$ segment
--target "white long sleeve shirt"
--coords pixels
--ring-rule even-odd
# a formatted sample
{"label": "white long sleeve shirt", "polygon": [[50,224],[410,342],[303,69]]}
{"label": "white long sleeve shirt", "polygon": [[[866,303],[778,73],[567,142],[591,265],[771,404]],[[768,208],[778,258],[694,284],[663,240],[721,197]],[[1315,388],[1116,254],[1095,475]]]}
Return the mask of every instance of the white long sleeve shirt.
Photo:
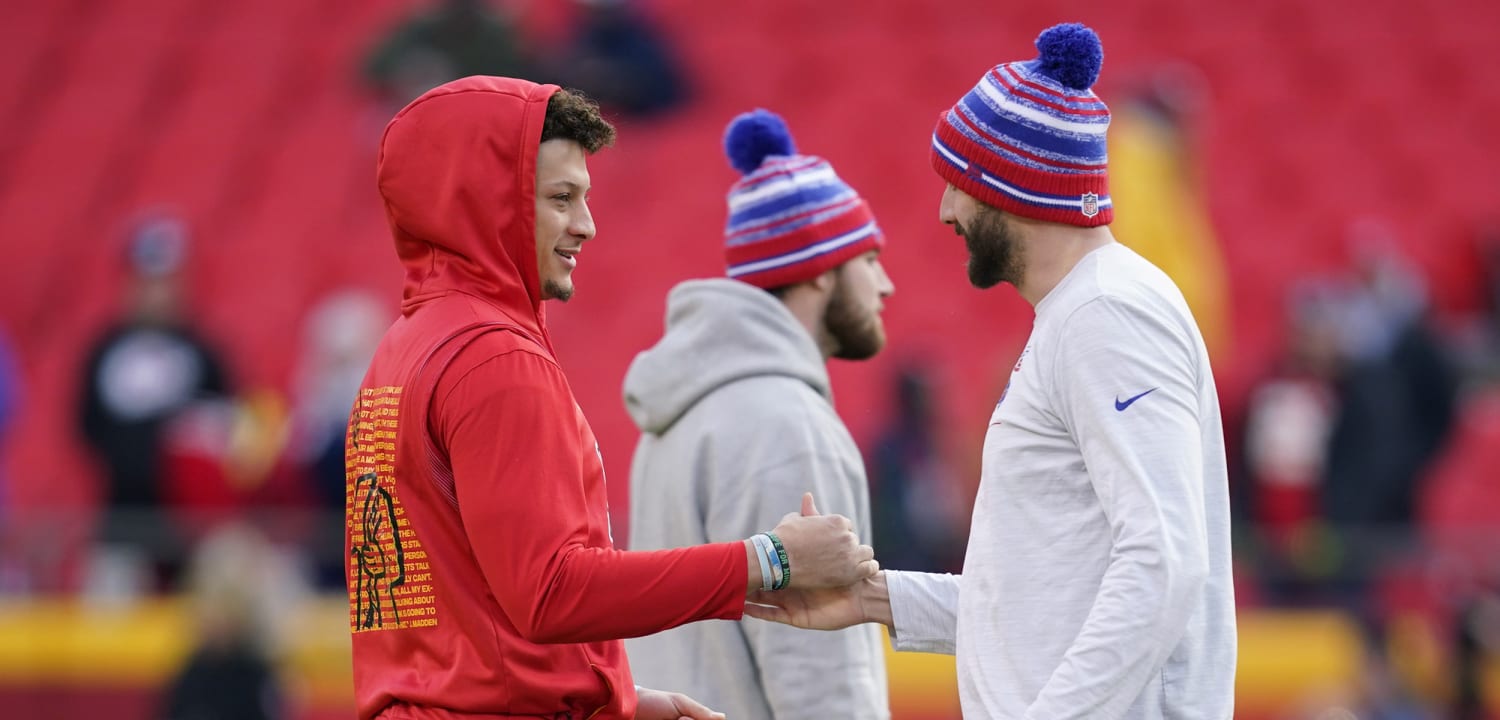
{"label": "white long sleeve shirt", "polygon": [[1117,719],[1227,720],[1232,717],[1236,646],[1226,465],[1217,395],[1204,342],[1179,291],[1162,272],[1125,246],[1113,243],[1086,255],[1037,306],[1033,332],[992,415],[984,446],[982,477],[962,576],[890,572],[888,578],[897,649],[956,653],[963,717],[1012,720]]}

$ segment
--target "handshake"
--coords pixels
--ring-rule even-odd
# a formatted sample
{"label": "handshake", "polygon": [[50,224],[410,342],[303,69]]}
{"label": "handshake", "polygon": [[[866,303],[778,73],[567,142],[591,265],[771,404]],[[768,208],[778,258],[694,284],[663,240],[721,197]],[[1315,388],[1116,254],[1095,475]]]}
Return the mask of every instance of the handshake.
{"label": "handshake", "polygon": [[810,492],[803,495],[801,513],[788,513],[772,531],[744,540],[749,564],[746,616],[812,629],[834,630],[865,622],[892,623],[885,583],[872,547],[861,543],[850,520],[840,515],[819,515]]}
{"label": "handshake", "polygon": [[[749,562],[745,615],[808,629],[834,630],[866,622],[882,622],[891,626],[888,593],[871,545],[861,544],[850,519],[839,515],[820,515],[811,494],[803,495],[801,513],[787,513],[773,530],[743,540]],[[638,688],[639,702],[635,720],[724,720],[725,716],[680,693]]]}
{"label": "handshake", "polygon": [[801,513],[788,513],[772,531],[758,534],[744,541],[749,558],[749,593],[788,589],[815,589],[845,587],[872,576],[879,570],[872,546],[861,544],[850,519],[840,515],[822,515],[817,512],[811,492],[803,495]]}

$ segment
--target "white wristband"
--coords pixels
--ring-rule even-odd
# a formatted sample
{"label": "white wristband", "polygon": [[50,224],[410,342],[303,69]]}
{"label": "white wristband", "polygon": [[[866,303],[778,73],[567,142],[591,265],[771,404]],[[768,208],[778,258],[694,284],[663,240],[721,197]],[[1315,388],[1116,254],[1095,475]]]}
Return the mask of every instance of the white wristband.
{"label": "white wristband", "polygon": [[775,585],[775,579],[772,572],[771,565],[767,557],[767,551],[771,549],[769,539],[762,534],[758,534],[751,537],[751,542],[755,549],[755,553],[760,565],[762,580],[762,591],[771,591]]}

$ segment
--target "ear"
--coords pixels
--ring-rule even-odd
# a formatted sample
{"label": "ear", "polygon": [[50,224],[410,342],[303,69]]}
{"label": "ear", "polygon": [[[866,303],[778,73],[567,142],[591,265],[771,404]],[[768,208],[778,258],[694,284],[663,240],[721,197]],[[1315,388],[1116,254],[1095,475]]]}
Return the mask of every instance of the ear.
{"label": "ear", "polygon": [[823,293],[831,293],[837,285],[838,278],[839,266],[828,270],[808,281],[814,288]]}

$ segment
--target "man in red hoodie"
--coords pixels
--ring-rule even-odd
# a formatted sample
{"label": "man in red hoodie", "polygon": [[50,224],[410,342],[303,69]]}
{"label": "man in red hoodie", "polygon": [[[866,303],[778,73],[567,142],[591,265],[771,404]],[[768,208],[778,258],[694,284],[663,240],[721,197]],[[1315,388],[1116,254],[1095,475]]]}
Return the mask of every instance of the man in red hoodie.
{"label": "man in red hoodie", "polygon": [[402,314],[382,340],[353,409],[346,446],[348,582],[358,716],[394,720],[527,717],[611,720],[718,717],[684,696],[634,687],[621,641],[696,620],[741,618],[746,594],[767,587],[841,587],[875,573],[872,549],[859,543],[846,517],[817,515],[809,496],[772,531],[747,540],[652,552],[615,551],[610,537],[605,483],[598,445],[552,352],[541,301],[570,298],[577,254],[596,231],[587,204],[587,155],[612,142],[614,131],[590,101],[552,86],[502,78],[470,77],[438,87],[409,104],[389,123],[380,147],[378,181],[405,276]]}

